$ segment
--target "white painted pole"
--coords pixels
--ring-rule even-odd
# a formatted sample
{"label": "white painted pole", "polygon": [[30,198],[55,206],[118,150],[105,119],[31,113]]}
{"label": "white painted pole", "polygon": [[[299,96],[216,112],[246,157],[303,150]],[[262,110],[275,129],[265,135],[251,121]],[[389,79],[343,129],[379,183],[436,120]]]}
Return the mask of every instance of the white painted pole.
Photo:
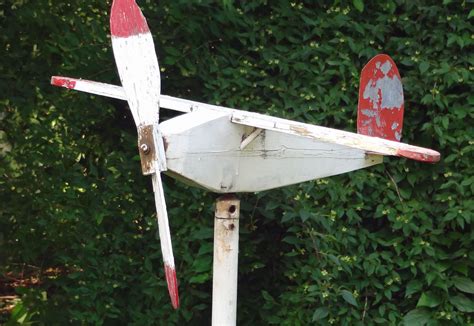
{"label": "white painted pole", "polygon": [[212,306],[212,326],[232,326],[236,325],[237,309],[237,291],[239,228],[240,200],[234,195],[227,195],[216,199],[214,235],[213,287]]}

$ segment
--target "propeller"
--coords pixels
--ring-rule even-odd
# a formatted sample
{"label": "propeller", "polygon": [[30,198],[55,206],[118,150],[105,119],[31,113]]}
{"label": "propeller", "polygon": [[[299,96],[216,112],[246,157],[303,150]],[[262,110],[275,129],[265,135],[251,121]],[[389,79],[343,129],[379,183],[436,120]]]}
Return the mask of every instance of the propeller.
{"label": "propeller", "polygon": [[114,0],[111,8],[110,22],[112,45],[115,59],[122,85],[138,131],[138,142],[143,174],[152,176],[159,232],[165,272],[168,289],[172,304],[176,310],[179,306],[179,295],[167,212],[162,182],[160,172],[166,171],[166,160],[163,142],[159,128],[160,71],[152,37],[145,18],[135,0]]}

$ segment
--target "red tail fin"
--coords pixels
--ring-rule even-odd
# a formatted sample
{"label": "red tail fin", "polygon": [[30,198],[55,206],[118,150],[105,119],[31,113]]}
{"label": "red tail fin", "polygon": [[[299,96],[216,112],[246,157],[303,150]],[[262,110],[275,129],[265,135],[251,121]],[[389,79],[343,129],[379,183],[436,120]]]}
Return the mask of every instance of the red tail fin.
{"label": "red tail fin", "polygon": [[388,55],[380,54],[370,60],[362,70],[360,81],[358,109],[357,131],[361,134],[397,141],[400,141],[401,137],[403,123],[404,103],[403,88],[400,75],[395,63]]}

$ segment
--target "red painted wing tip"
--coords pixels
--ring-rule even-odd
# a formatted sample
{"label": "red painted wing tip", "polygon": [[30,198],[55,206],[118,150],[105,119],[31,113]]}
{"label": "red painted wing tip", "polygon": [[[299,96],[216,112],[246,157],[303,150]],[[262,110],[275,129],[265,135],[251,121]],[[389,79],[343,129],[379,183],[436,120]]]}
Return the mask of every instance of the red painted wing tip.
{"label": "red painted wing tip", "polygon": [[74,89],[76,85],[76,81],[72,79],[66,77],[52,76],[51,79],[51,85],[60,87],[64,87],[70,89]]}
{"label": "red painted wing tip", "polygon": [[398,149],[397,151],[397,155],[403,157],[423,162],[430,163],[435,163],[440,161],[440,153],[437,152],[433,150],[427,149],[416,150],[404,149]]}
{"label": "red painted wing tip", "polygon": [[127,37],[140,34],[148,33],[150,32],[146,20],[137,4],[136,4],[135,0],[114,0],[112,6],[110,20],[111,35],[117,37]]}
{"label": "red painted wing tip", "polygon": [[179,296],[178,287],[175,268],[170,266],[165,263],[165,272],[166,280],[168,285],[168,289],[172,304],[172,305],[174,309],[178,309],[179,307]]}

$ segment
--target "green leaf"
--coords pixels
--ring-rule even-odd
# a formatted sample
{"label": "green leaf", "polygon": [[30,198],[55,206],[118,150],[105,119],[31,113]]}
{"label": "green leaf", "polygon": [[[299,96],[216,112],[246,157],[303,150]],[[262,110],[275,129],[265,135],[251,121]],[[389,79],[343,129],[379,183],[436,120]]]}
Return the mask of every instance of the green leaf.
{"label": "green leaf", "polygon": [[428,292],[424,292],[420,297],[417,304],[417,307],[427,307],[432,308],[437,306],[441,303],[441,299],[434,293],[430,291]]}
{"label": "green leaf", "polygon": [[470,19],[472,17],[474,17],[474,9],[471,9],[470,14],[469,12],[468,19]]}
{"label": "green leaf", "polygon": [[191,277],[188,282],[191,284],[193,283],[197,284],[201,284],[204,283],[209,280],[209,275],[208,273],[204,273],[202,274],[198,274]]}
{"label": "green leaf", "polygon": [[202,243],[199,249],[197,256],[206,255],[213,252],[213,244],[211,243]]}
{"label": "green leaf", "polygon": [[104,217],[104,214],[100,213],[99,212],[96,216],[96,222],[99,226],[102,222]]}
{"label": "green leaf", "polygon": [[353,4],[356,9],[360,12],[363,12],[364,10],[364,4],[363,0],[353,0]]}
{"label": "green leaf", "polygon": [[465,296],[461,294],[460,294],[456,296],[449,299],[449,300],[459,311],[464,312],[468,312],[470,313],[474,312],[474,302]]}
{"label": "green leaf", "polygon": [[208,272],[211,270],[212,262],[212,256],[208,255],[206,256],[201,256],[194,260],[192,266],[193,270],[197,273]]}
{"label": "green leaf", "polygon": [[469,268],[467,264],[462,262],[460,262],[453,264],[452,267],[454,270],[462,274],[467,275],[468,273]]}
{"label": "green leaf", "polygon": [[429,64],[429,63],[424,61],[420,63],[419,68],[421,74],[423,74],[428,70],[430,65]]}
{"label": "green leaf", "polygon": [[304,222],[310,218],[312,216],[311,212],[308,211],[304,209],[300,210],[300,216],[302,221]]}
{"label": "green leaf", "polygon": [[266,291],[264,290],[262,290],[261,293],[263,297],[266,300],[264,301],[271,302],[275,302],[274,298]]}
{"label": "green leaf", "polygon": [[209,227],[204,227],[204,226],[198,230],[194,232],[193,237],[194,239],[201,240],[208,239],[213,237],[213,229]]}
{"label": "green leaf", "polygon": [[24,314],[25,316],[27,312],[23,304],[23,302],[19,301],[13,308],[11,314],[12,319],[18,321]]}
{"label": "green leaf", "polygon": [[358,305],[355,298],[351,292],[346,290],[342,290],[341,293],[342,296],[345,301],[352,305],[357,307]]}
{"label": "green leaf", "polygon": [[312,321],[316,321],[321,320],[327,317],[329,313],[329,310],[325,307],[321,307],[317,309],[316,309],[312,317]]}
{"label": "green leaf", "polygon": [[287,236],[281,241],[291,244],[296,245],[300,243],[301,242],[297,237],[293,236]]}
{"label": "green leaf", "polygon": [[223,4],[226,9],[230,9],[233,8],[233,0],[222,0]]}
{"label": "green leaf", "polygon": [[468,278],[464,277],[453,277],[452,280],[454,283],[455,287],[461,291],[472,294],[474,294],[474,282]]}
{"label": "green leaf", "polygon": [[405,292],[405,297],[409,297],[414,293],[416,293],[420,291],[423,285],[420,281],[415,280],[408,282],[407,288]]}
{"label": "green leaf", "polygon": [[414,309],[409,312],[404,316],[403,320],[403,324],[407,326],[422,326],[429,322],[431,318],[430,319],[430,314],[427,310],[423,309]]}

